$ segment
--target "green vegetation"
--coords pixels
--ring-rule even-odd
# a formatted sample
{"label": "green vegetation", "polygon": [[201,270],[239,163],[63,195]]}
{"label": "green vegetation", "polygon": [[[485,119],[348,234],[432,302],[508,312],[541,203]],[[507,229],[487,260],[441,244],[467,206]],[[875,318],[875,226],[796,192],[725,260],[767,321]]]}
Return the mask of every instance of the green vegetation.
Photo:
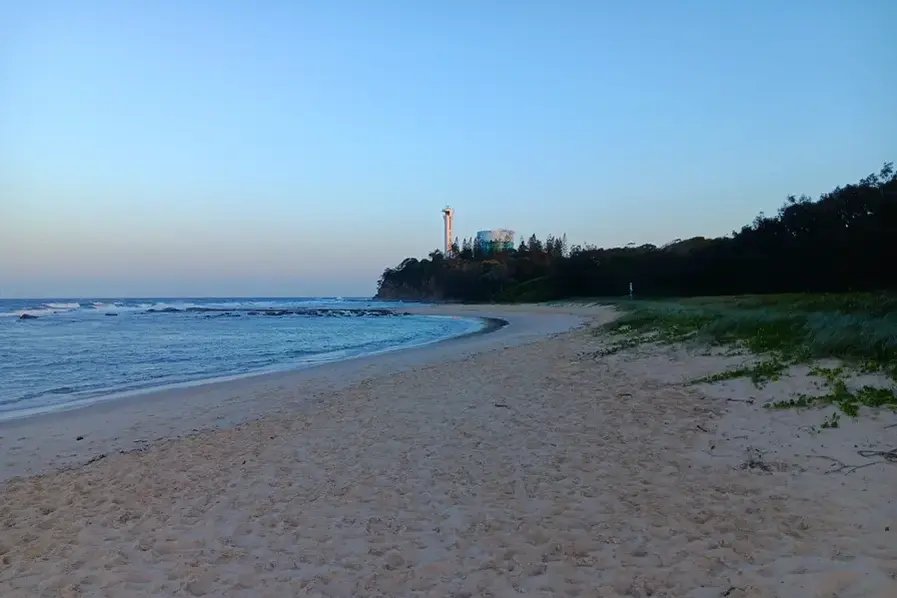
{"label": "green vegetation", "polygon": [[864,372],[882,371],[897,379],[897,295],[886,293],[744,296],[652,301],[613,301],[626,312],[622,317],[605,326],[604,330],[623,335],[628,346],[649,340],[656,342],[679,342],[691,339],[717,346],[734,346],[765,357],[764,361],[750,368],[717,375],[714,379],[719,380],[747,375],[760,380],[768,380],[792,364],[807,362],[814,359],[835,358],[847,361],[854,368]]}
{"label": "green vegetation", "polygon": [[755,385],[760,386],[769,381],[775,380],[779,379],[781,373],[787,369],[788,364],[777,358],[770,358],[762,361],[754,365],[741,367],[691,381],[693,384],[718,382],[733,379],[745,377],[749,377]]}
{"label": "green vegetation", "polygon": [[[845,367],[831,368],[816,367],[811,370],[811,374],[823,378],[830,391],[824,395],[820,396],[801,395],[794,399],[773,402],[765,406],[769,408],[778,409],[801,408],[829,405],[836,405],[846,416],[857,417],[861,406],[872,407],[897,407],[897,396],[892,389],[864,386],[853,393],[849,390],[844,379]],[[837,427],[837,425],[831,426],[822,427]]]}
{"label": "green vegetation", "polygon": [[[774,409],[805,408],[835,404],[844,415],[856,418],[861,407],[897,407],[897,396],[891,389],[866,386],[851,392],[844,379],[849,373],[882,373],[897,381],[897,296],[886,293],[853,293],[855,294],[813,295],[743,296],[654,301],[611,301],[626,313],[599,330],[613,334],[613,342],[597,355],[606,355],[647,342],[670,343],[686,341],[720,347],[728,346],[746,350],[762,358],[757,363],[697,379],[692,383],[704,383],[748,377],[758,386],[776,379],[792,365],[827,358],[839,359],[845,365],[835,368],[813,367],[809,373],[822,379],[829,392],[821,396],[803,395],[765,405]],[[838,427],[838,417],[826,421],[825,428]]]}

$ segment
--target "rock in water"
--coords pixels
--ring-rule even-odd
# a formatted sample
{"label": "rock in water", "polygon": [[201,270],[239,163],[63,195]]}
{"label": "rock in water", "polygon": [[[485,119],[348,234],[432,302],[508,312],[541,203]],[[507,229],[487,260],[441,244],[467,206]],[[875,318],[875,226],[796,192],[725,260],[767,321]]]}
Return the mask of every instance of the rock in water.
{"label": "rock in water", "polygon": [[37,316],[30,314],[24,313],[20,315],[19,319],[22,320],[27,320],[38,319],[38,316]]}

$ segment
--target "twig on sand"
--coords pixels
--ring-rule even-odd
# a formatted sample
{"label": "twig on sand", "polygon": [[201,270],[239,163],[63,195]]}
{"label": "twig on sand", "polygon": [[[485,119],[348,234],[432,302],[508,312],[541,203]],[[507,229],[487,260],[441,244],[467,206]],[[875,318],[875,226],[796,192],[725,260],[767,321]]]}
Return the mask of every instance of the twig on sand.
{"label": "twig on sand", "polygon": [[695,426],[700,430],[706,433],[708,432],[705,428],[700,425]]}
{"label": "twig on sand", "polygon": [[843,472],[845,474],[849,474],[863,468],[879,464],[892,463],[897,463],[897,448],[889,451],[880,451],[862,450],[857,453],[863,457],[881,456],[884,459],[863,464],[857,465],[846,464],[839,460],[829,456],[823,455],[807,455],[810,457],[826,459],[837,465],[837,467],[826,472],[826,474]]}
{"label": "twig on sand", "polygon": [[754,404],[755,400],[752,398],[747,399],[727,398],[726,400],[729,402],[741,402],[749,404]]}
{"label": "twig on sand", "polygon": [[857,452],[860,456],[868,458],[877,456],[882,457],[885,461],[897,463],[897,449],[890,449],[892,450],[884,451],[861,450]]}
{"label": "twig on sand", "polygon": [[893,424],[892,424],[885,426],[884,425],[884,429],[888,429],[897,427],[897,423]]}
{"label": "twig on sand", "polygon": [[492,404],[496,407],[505,408],[511,409],[510,408],[507,404],[501,403],[496,403]]}
{"label": "twig on sand", "polygon": [[108,456],[104,453],[96,456],[90,459],[83,464],[83,466],[86,466],[94,463],[106,458]]}
{"label": "twig on sand", "polygon": [[820,458],[828,460],[839,466],[824,473],[826,474],[835,473],[842,473],[849,474],[859,469],[886,462],[884,461],[877,461],[860,465],[854,465],[846,464],[839,460],[825,455],[810,455],[810,457]]}

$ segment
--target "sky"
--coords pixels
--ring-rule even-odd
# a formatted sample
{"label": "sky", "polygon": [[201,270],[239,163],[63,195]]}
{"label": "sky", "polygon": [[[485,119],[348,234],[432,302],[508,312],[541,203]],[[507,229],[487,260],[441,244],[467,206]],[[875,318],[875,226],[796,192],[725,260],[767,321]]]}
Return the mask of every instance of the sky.
{"label": "sky", "polygon": [[509,228],[523,235],[566,234],[570,242],[608,246],[730,234],[762,212],[774,213],[788,194],[819,194],[863,177],[897,156],[897,40],[893,35],[897,4],[891,0],[681,1],[369,0],[300,1],[157,0],[153,2],[0,0],[0,297],[34,297],[371,295],[382,269],[441,246],[443,206],[453,206],[457,235],[472,236],[480,229]]}

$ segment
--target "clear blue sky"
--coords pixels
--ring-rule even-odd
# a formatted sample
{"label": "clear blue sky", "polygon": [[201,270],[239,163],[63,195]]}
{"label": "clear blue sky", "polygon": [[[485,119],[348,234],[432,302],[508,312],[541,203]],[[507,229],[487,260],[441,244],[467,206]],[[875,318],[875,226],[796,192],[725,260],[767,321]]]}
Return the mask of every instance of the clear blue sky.
{"label": "clear blue sky", "polygon": [[897,37],[897,2],[890,0],[643,1],[363,0],[234,2],[205,0],[0,2],[0,296],[271,295],[370,295],[381,270],[409,255],[423,255],[440,244],[442,206],[453,205],[459,235],[502,226],[526,234],[567,233],[569,240],[607,246],[727,234],[763,211],[771,214],[789,193],[815,195],[855,180],[897,157]]}

